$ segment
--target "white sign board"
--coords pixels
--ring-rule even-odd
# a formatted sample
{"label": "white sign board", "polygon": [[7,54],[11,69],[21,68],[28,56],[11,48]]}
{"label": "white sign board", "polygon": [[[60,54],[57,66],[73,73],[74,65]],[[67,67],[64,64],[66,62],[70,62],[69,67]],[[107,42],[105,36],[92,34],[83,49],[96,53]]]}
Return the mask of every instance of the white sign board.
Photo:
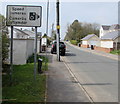
{"label": "white sign board", "polygon": [[40,6],[31,6],[17,5],[7,5],[7,26],[27,26],[36,27],[40,27],[41,25],[42,10],[42,7]]}

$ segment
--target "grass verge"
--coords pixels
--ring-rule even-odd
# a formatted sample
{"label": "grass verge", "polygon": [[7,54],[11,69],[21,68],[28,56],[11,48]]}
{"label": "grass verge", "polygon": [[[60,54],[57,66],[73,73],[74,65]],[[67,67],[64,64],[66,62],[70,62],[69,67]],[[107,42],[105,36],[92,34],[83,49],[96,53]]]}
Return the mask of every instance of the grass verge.
{"label": "grass verge", "polygon": [[115,50],[113,51],[109,52],[112,54],[120,55],[120,50]]}
{"label": "grass verge", "polygon": [[[10,80],[9,80],[10,78],[8,74],[3,74],[2,77],[2,95],[3,103],[1,104],[4,104],[8,102],[12,102],[13,104],[17,102],[23,102],[21,103],[28,102],[44,102],[45,98],[46,82],[46,75],[44,74],[37,74],[36,77],[36,81],[34,81],[34,74],[33,76],[34,70],[34,63],[27,63],[29,64],[21,65],[14,65],[13,68],[12,81],[12,85],[10,85]],[[44,71],[46,70],[44,66],[45,66],[44,61],[42,65],[42,70]]]}

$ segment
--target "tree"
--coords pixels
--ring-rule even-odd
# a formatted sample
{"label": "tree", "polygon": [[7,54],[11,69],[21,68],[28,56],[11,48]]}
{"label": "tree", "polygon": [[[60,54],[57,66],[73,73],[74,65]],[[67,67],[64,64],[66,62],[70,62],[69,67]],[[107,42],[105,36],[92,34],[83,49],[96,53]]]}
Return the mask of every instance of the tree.
{"label": "tree", "polygon": [[76,20],[69,26],[68,24],[68,26],[65,39],[70,40],[78,40],[79,42],[81,35],[81,33],[80,35],[82,28],[81,23],[77,20]]}
{"label": "tree", "polygon": [[94,34],[98,35],[99,33],[99,24],[95,23],[94,24],[88,23],[82,23],[77,20],[73,20],[75,21],[70,25],[67,26],[67,30],[66,35],[64,39],[65,40],[77,40],[75,41],[80,42],[82,38],[89,34]]}
{"label": "tree", "polygon": [[8,56],[9,48],[8,50],[9,46],[9,40],[7,34],[3,32],[2,35],[2,60],[3,64],[6,60],[7,58],[8,60]]}
{"label": "tree", "polygon": [[51,35],[52,40],[56,40],[56,30],[54,30],[54,24],[52,24],[52,28]]}
{"label": "tree", "polygon": [[9,39],[7,33],[8,35],[8,29],[5,23],[6,21],[5,17],[0,14],[0,23],[3,23],[0,25],[0,29],[2,38],[2,62],[3,64],[6,60],[7,59],[8,59],[9,45]]}

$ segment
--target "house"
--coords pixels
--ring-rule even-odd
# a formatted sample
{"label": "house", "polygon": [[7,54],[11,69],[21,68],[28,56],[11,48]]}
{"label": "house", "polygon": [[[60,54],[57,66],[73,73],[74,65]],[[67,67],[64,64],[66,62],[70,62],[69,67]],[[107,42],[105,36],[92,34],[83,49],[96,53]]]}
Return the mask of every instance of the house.
{"label": "house", "polygon": [[[29,35],[29,39],[33,39],[34,41],[35,36],[35,32],[30,30],[25,29],[25,30],[22,31]],[[40,51],[40,37],[38,35],[42,33],[41,32],[37,32],[37,52],[38,54]],[[34,43],[33,42],[33,44],[34,44]]]}
{"label": "house", "polygon": [[[13,30],[13,64],[17,65],[22,64],[26,64],[28,57],[31,56],[34,52],[34,39],[29,38],[29,34],[26,33],[19,29],[15,28]],[[10,35],[11,32],[9,30],[9,37],[11,37],[11,33]],[[8,62],[10,62],[10,53],[9,56]]]}
{"label": "house", "polygon": [[106,34],[106,33],[118,30],[120,30],[120,25],[118,24],[114,24],[110,26],[106,25],[102,25],[100,28],[99,34],[99,38],[100,38]]}
{"label": "house", "polygon": [[106,25],[103,25],[100,27],[99,34],[100,39],[103,35],[104,37],[104,34],[108,33],[109,31],[110,26]]}
{"label": "house", "polygon": [[113,25],[109,28],[109,32],[116,31],[116,30],[120,30],[120,25],[119,24],[115,24]]}
{"label": "house", "polygon": [[35,32],[34,32],[26,29],[22,31],[25,32],[27,34],[29,34],[29,38],[33,38],[33,40],[35,36]]}
{"label": "house", "polygon": [[100,43],[100,40],[98,36],[94,34],[90,34],[88,35],[80,40],[82,40],[82,41],[81,47],[88,48],[92,46],[90,45],[96,46],[97,44],[97,47]]}
{"label": "house", "polygon": [[[29,35],[23,31],[19,29],[15,28],[13,30],[13,38],[21,39],[25,39],[29,38]],[[9,38],[11,38],[11,28],[8,28],[9,32],[8,36],[9,34]]]}
{"label": "house", "polygon": [[115,30],[117,31],[112,31],[105,34],[103,34],[105,35],[101,37],[101,43],[100,41],[101,45],[102,46],[98,47],[96,45],[95,50],[103,51],[108,53],[113,50],[118,49],[120,49],[120,41],[119,43],[120,37],[120,30]]}
{"label": "house", "polygon": [[116,50],[120,49],[120,41],[119,43],[120,37],[120,26],[119,24],[115,24],[110,26],[104,25],[102,25],[100,29],[100,32],[99,37],[94,34],[87,35],[87,36],[82,39],[82,43],[81,47],[89,48],[90,47],[93,45],[94,46],[94,50],[96,50],[103,51],[108,53],[112,51],[112,50]]}

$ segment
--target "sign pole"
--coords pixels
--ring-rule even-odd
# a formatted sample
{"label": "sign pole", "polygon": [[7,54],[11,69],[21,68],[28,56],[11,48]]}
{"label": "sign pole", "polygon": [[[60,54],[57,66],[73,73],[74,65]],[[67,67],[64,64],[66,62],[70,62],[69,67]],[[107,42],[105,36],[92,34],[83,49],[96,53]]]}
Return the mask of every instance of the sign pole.
{"label": "sign pole", "polygon": [[34,47],[34,80],[36,80],[36,71],[37,65],[36,67],[37,59],[37,27],[35,27],[35,34]]}
{"label": "sign pole", "polygon": [[12,85],[12,78],[13,66],[13,26],[11,26],[11,40],[10,44],[11,42],[10,47],[11,45],[10,50],[10,82]]}
{"label": "sign pole", "polygon": [[57,0],[56,7],[57,17],[56,15],[57,19],[57,60],[60,61],[60,53],[59,48],[60,36],[60,32],[59,19],[59,0]]}

